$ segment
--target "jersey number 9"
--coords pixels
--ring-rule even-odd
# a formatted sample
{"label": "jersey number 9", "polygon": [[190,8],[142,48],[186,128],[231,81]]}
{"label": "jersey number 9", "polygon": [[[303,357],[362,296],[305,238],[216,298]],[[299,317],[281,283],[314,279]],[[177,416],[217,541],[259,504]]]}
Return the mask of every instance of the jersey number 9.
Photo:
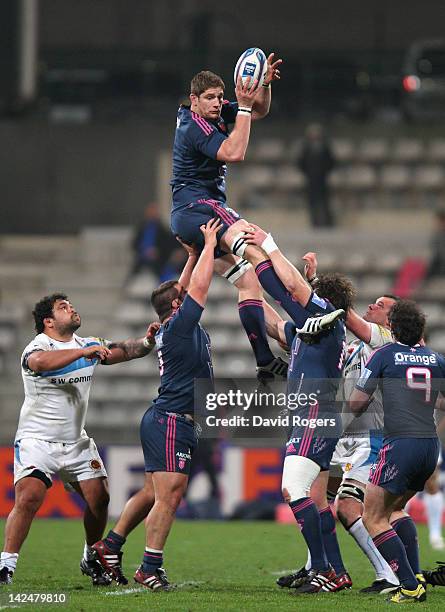
{"label": "jersey number 9", "polygon": [[423,390],[425,393],[425,402],[430,402],[431,398],[431,369],[424,367],[409,367],[406,371],[406,377],[408,388],[415,390]]}

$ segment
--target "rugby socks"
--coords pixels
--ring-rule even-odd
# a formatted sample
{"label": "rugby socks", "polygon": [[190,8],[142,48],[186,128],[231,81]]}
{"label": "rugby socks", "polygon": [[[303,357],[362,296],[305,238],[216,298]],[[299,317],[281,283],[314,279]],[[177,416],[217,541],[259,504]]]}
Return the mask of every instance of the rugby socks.
{"label": "rugby socks", "polygon": [[156,570],[163,566],[163,551],[159,550],[153,549],[146,547],[145,549],[142,566],[142,572],[145,574],[154,574]]}
{"label": "rugby socks", "polygon": [[327,507],[319,511],[320,516],[321,528],[323,543],[327,558],[337,575],[343,575],[346,571],[342,559],[336,533],[336,526],[335,519],[332,513],[330,506]]}
{"label": "rugby socks", "polygon": [[329,565],[323,544],[320,515],[313,500],[309,497],[303,497],[298,500],[288,503],[301,530],[303,536],[310,551],[312,568],[321,571],[325,571],[329,569]]}
{"label": "rugby socks", "polygon": [[307,551],[307,560],[305,565],[305,569],[308,571],[311,569],[312,565],[311,559],[311,555],[309,549]]}
{"label": "rugby socks", "polygon": [[385,580],[392,584],[398,584],[398,579],[386,561],[379,552],[365,527],[361,518],[359,518],[347,529],[348,533],[353,537],[357,544],[367,557],[375,570],[376,576],[376,580]]}
{"label": "rugby socks", "polygon": [[276,273],[270,260],[266,260],[257,265],[255,271],[262,286],[267,292],[289,315],[295,323],[297,327],[302,327],[308,317],[306,310],[293,298]]}
{"label": "rugby socks", "polygon": [[409,590],[413,590],[417,589],[418,581],[408,560],[407,554],[403,543],[393,528],[373,537],[374,544],[396,574],[402,587]]}
{"label": "rugby socks", "polygon": [[247,299],[239,302],[238,306],[240,319],[253,350],[256,360],[257,366],[265,366],[274,360],[274,356],[268,344],[263,303],[261,299]]}
{"label": "rugby socks", "polygon": [[431,541],[442,539],[442,518],[444,507],[444,500],[442,491],[439,491],[434,494],[423,493],[423,498],[425,505],[428,519],[429,537]]}
{"label": "rugby socks", "polygon": [[120,552],[121,548],[124,544],[126,542],[126,538],[116,533],[112,530],[110,530],[107,535],[105,539],[103,540],[106,545],[111,551],[116,553]]}
{"label": "rugby socks", "polygon": [[0,552],[0,568],[7,567],[9,571],[13,572],[15,571],[19,555],[18,553]]}
{"label": "rugby socks", "polygon": [[421,572],[420,568],[417,530],[413,520],[409,515],[392,522],[392,526],[405,547],[407,558],[414,574],[418,574]]}

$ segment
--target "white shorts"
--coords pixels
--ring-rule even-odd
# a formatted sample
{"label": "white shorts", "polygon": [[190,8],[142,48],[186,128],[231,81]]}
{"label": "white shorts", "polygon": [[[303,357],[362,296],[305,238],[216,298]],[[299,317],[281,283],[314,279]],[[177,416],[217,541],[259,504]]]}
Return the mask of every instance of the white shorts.
{"label": "white shorts", "polygon": [[370,469],[372,465],[377,459],[378,453],[382,444],[382,437],[371,433],[370,435],[364,435],[359,437],[345,436],[339,439],[331,461],[331,470],[332,475],[342,475],[343,480],[349,479],[358,481],[366,485],[368,481]]}
{"label": "white shorts", "polygon": [[47,480],[47,487],[51,486],[53,476],[57,474],[65,484],[94,478],[107,477],[107,473],[104,466],[94,441],[92,438],[83,438],[75,443],[67,443],[51,442],[33,438],[25,438],[14,442],[14,484],[24,477],[28,476],[37,470],[43,473]]}

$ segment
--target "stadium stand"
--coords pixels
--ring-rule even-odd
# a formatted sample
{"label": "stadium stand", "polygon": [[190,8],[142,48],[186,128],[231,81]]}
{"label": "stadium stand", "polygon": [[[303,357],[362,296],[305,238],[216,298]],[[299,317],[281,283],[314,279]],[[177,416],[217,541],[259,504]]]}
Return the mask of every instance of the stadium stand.
{"label": "stadium stand", "polygon": [[[93,227],[73,237],[4,237],[0,243],[2,289],[0,312],[0,399],[4,411],[0,441],[7,443],[13,434],[22,398],[22,388],[18,365],[19,354],[33,333],[30,312],[35,301],[46,293],[64,289],[83,317],[82,335],[95,334],[114,339],[143,335],[149,322],[155,318],[148,297],[158,281],[149,273],[142,273],[125,282],[131,262],[131,228],[103,228]],[[429,256],[428,232],[399,236],[388,233],[378,234],[364,230],[351,231],[340,228],[334,231],[316,232],[307,229],[294,231],[290,228],[274,234],[288,256],[299,265],[300,258],[306,251],[315,250],[319,253],[320,270],[339,270],[349,275],[355,283],[358,293],[357,309],[362,312],[368,303],[383,293],[391,291],[402,262],[411,254],[425,260]],[[90,431],[111,441],[132,442],[141,416],[157,389],[159,383],[156,358],[150,358],[98,369],[92,389],[88,422]],[[203,317],[203,324],[209,329],[212,340],[215,373],[220,377],[251,377],[254,371],[249,344],[240,327],[235,293],[225,280],[216,277],[212,284],[208,304]],[[420,301],[429,316],[430,346],[445,352],[445,279],[434,278],[422,290]]]}

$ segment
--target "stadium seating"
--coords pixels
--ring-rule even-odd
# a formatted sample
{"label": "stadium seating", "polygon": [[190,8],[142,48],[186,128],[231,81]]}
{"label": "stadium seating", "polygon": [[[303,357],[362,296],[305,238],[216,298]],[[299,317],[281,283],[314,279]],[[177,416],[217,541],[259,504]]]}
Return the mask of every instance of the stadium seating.
{"label": "stadium seating", "polygon": [[[406,208],[421,207],[431,210],[437,209],[445,192],[445,139],[431,136],[422,138],[416,136],[402,137],[367,136],[359,137],[333,136],[331,140],[332,151],[337,163],[329,178],[335,209],[342,211],[346,208],[360,210],[362,206],[368,204],[375,208]],[[295,140],[264,138],[256,141],[253,134],[253,144],[244,164],[236,171],[237,188],[243,196],[243,203],[254,208],[264,206],[260,197],[249,197],[251,191],[270,194],[280,192],[279,203],[291,209],[305,206],[301,195],[305,186],[305,178],[298,168],[296,161],[301,150],[302,138]]]}

